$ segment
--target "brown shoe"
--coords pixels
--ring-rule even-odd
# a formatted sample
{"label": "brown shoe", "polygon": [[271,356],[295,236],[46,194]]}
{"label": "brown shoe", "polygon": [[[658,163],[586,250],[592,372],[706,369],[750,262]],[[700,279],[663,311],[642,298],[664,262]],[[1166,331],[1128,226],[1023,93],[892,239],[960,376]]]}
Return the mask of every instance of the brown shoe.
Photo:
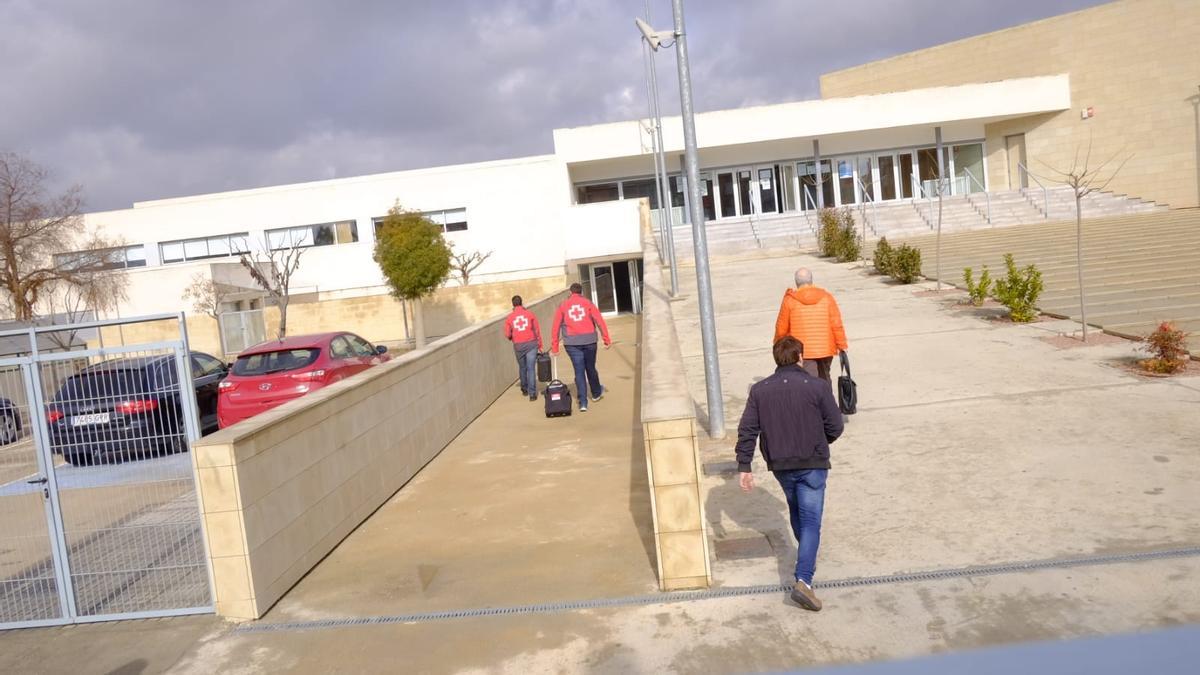
{"label": "brown shoe", "polygon": [[805,609],[812,611],[821,611],[823,604],[816,596],[813,590],[809,585],[802,581],[797,580],[790,595],[791,599]]}

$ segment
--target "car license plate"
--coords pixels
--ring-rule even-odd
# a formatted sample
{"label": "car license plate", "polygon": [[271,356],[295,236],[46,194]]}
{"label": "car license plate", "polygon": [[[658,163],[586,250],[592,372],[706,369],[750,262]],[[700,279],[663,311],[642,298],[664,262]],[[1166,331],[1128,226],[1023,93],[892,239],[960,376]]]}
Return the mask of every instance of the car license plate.
{"label": "car license plate", "polygon": [[106,412],[104,413],[98,413],[73,416],[71,419],[71,423],[74,427],[101,424],[108,424],[110,421],[110,414]]}

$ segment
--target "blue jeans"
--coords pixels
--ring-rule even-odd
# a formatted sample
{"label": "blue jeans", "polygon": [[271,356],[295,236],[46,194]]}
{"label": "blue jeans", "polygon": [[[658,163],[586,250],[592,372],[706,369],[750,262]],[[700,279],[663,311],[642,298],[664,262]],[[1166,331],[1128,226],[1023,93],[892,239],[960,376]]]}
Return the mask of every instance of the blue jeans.
{"label": "blue jeans", "polygon": [[520,383],[522,392],[528,395],[536,395],[538,387],[536,372],[536,358],[539,351],[535,348],[522,352],[516,352],[516,358],[518,366]]}
{"label": "blue jeans", "polygon": [[782,488],[788,503],[791,526],[798,543],[797,561],[795,571],[795,578],[811,585],[815,571],[816,559],[819,546],[825,489],[828,469],[803,469],[773,472]]}
{"label": "blue jeans", "polygon": [[592,398],[598,398],[603,391],[595,365],[596,363],[597,343],[581,345],[566,345],[565,348],[574,368],[576,391],[580,406],[587,406],[589,386]]}

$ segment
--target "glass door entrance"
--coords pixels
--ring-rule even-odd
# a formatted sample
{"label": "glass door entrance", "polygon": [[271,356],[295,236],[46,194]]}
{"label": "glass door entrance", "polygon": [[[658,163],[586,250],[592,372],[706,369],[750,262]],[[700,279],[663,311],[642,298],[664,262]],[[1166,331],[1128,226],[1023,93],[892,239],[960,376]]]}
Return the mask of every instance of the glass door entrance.
{"label": "glass door entrance", "polygon": [[777,213],[781,210],[779,204],[775,167],[757,167],[756,172],[756,179],[755,184],[758,200],[758,213]]}
{"label": "glass door entrance", "polygon": [[618,311],[616,296],[616,286],[613,265],[609,264],[599,264],[590,266],[590,281],[592,300],[603,315],[615,315]]}

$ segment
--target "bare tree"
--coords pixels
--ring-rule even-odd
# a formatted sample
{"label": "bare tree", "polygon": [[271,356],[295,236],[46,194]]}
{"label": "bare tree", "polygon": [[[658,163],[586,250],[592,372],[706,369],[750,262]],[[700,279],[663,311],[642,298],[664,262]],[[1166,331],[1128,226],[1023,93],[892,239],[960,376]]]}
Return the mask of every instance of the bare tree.
{"label": "bare tree", "polygon": [[69,325],[99,318],[99,313],[114,310],[118,304],[126,299],[127,279],[123,272],[116,270],[102,270],[93,272],[79,273],[73,281],[59,281],[46,288],[35,310],[37,315],[34,320],[45,325],[67,325],[63,330],[45,333],[47,339],[60,349],[69,350],[76,346],[79,331]]}
{"label": "bare tree", "polygon": [[470,281],[470,275],[493,255],[494,251],[489,251],[486,253],[476,251],[468,253],[452,253],[452,257],[451,264],[455,274],[458,276],[463,286],[469,285]]}
{"label": "bare tree", "polygon": [[198,272],[192,276],[190,285],[184,290],[183,297],[192,302],[193,311],[200,314],[204,314],[219,321],[221,307],[225,301],[228,294],[224,287],[202,273]]}
{"label": "bare tree", "polygon": [[277,242],[282,246],[273,246],[269,237],[265,237],[258,250],[251,253],[240,253],[239,262],[249,273],[254,282],[263,289],[279,309],[280,315],[278,338],[286,337],[287,327],[287,312],[290,299],[290,285],[292,277],[298,268],[301,257],[305,249],[298,241]]}
{"label": "bare tree", "polygon": [[75,185],[56,197],[46,195],[49,171],[25,157],[12,153],[0,152],[0,293],[16,321],[33,322],[41,308],[64,301],[62,297],[49,297],[57,293],[69,293],[73,299],[67,304],[83,301],[107,304],[116,296],[104,297],[106,293],[87,291],[87,287],[98,282],[97,274],[107,276],[102,285],[111,291],[124,275],[108,274],[116,267],[124,266],[124,250],[117,241],[106,239],[97,232],[83,232],[81,188]]}
{"label": "bare tree", "polygon": [[1082,341],[1086,343],[1088,325],[1086,315],[1083,253],[1081,203],[1083,198],[1095,192],[1104,191],[1132,156],[1128,155],[1114,168],[1108,167],[1124,151],[1119,151],[1095,166],[1091,166],[1092,143],[1090,138],[1086,152],[1081,162],[1078,146],[1070,168],[1066,170],[1060,170],[1046,165],[1053,174],[1049,179],[1073,188],[1076,214],[1076,242],[1077,276],[1082,334]]}

